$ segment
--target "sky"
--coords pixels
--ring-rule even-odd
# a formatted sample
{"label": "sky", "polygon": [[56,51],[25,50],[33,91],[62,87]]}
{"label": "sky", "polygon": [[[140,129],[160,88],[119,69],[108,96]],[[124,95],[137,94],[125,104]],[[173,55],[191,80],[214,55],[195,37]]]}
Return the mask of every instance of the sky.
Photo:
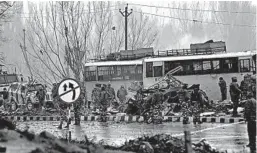
{"label": "sky", "polygon": [[[228,51],[242,51],[250,49],[256,49],[256,37],[254,33],[256,34],[256,28],[251,28],[228,26],[218,25],[206,24],[201,28],[198,23],[184,22],[186,29],[181,29],[181,26],[176,19],[172,19],[165,17],[159,17],[148,15],[150,17],[154,17],[158,20],[157,24],[159,32],[159,38],[158,45],[154,49],[162,50],[171,49],[176,49],[189,48],[191,43],[201,43],[212,39],[216,41],[226,41]],[[17,73],[21,73],[26,76],[28,73],[20,46],[22,35],[22,29],[27,27],[25,19],[29,12],[27,5],[29,1],[23,1],[22,18],[18,17],[21,15],[16,15],[10,20],[13,22],[8,22],[4,24],[4,36],[8,38],[9,41],[0,46],[0,51],[4,52],[6,59],[6,69],[10,72],[14,72],[16,67]],[[176,15],[177,11],[163,8],[161,7],[178,7],[179,2],[175,3],[172,1],[125,1],[129,4],[129,8],[140,8],[145,13],[155,14],[163,16],[170,16],[189,19],[193,18],[193,11],[187,11],[189,15],[187,17],[183,10],[180,16]],[[240,15],[236,16],[230,13],[216,13],[215,16],[219,18],[218,21],[220,21],[233,24],[253,24],[254,20],[256,26],[256,13],[253,15]],[[247,11],[256,12],[256,1],[251,1],[251,10],[244,6],[240,9],[231,7],[229,11]],[[208,8],[202,0],[199,5],[203,9],[214,9],[209,7],[213,6],[207,4]],[[210,18],[214,17],[212,13],[205,12],[203,16]],[[197,2],[188,1],[186,3],[188,7]],[[216,7],[215,10],[223,10],[225,9]],[[32,2],[39,4],[36,0]],[[186,33],[187,25],[189,30]],[[125,9],[122,5],[121,9]],[[150,6],[158,6],[156,7],[148,7]],[[184,7],[184,4],[179,7]],[[149,5],[147,6],[140,6],[142,5]],[[138,4],[140,5],[133,5]]]}

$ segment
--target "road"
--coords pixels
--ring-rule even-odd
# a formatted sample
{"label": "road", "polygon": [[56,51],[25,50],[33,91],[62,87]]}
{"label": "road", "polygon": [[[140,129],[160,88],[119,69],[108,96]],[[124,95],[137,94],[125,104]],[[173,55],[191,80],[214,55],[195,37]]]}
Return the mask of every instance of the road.
{"label": "road", "polygon": [[[90,139],[94,139],[94,141],[99,142],[100,140],[104,140],[104,143],[111,145],[120,145],[127,140],[132,139],[146,135],[152,135],[164,133],[173,135],[179,137],[183,138],[183,133],[185,129],[190,129],[192,136],[192,141],[196,142],[204,138],[214,147],[222,150],[229,149],[227,150],[241,151],[248,142],[246,127],[245,123],[236,124],[232,124],[204,123],[200,125],[196,125],[190,124],[185,126],[180,122],[168,123],[160,124],[160,125],[132,123],[127,124],[125,123],[119,123],[109,122],[105,123],[95,122],[82,122],[81,126],[75,126],[71,125],[70,130],[72,134],[72,139],[83,140],[85,135]],[[29,126],[31,131],[38,133],[45,130],[59,137],[63,137],[67,134],[67,130],[58,130],[57,127],[59,122],[52,121],[50,122],[41,121],[39,122],[18,122],[18,128],[22,129],[26,126]]]}

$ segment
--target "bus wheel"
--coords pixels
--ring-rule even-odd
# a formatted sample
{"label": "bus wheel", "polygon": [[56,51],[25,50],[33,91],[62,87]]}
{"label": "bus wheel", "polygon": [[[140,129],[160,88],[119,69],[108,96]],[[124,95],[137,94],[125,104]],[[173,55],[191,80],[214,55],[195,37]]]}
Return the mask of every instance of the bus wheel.
{"label": "bus wheel", "polygon": [[32,111],[34,107],[32,102],[27,102],[26,106],[28,111]]}
{"label": "bus wheel", "polygon": [[14,101],[11,102],[11,108],[10,106],[11,111],[16,111],[18,107],[17,103]]}

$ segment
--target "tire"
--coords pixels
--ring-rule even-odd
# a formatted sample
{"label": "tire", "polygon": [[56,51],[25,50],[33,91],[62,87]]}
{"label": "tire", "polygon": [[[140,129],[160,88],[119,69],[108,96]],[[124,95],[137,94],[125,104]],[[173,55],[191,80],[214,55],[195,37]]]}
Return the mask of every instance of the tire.
{"label": "tire", "polygon": [[32,102],[27,102],[26,107],[28,111],[32,111],[34,108],[34,106]]}

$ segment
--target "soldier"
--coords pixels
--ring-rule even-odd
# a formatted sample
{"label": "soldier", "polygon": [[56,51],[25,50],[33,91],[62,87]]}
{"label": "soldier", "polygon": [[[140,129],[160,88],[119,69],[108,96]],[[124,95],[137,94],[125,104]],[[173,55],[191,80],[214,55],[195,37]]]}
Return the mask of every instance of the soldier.
{"label": "soldier", "polygon": [[118,91],[117,92],[117,96],[121,104],[125,104],[124,103],[126,99],[127,93],[128,95],[127,91],[123,85],[122,85]]}
{"label": "soldier", "polygon": [[198,83],[194,88],[193,92],[192,92],[190,97],[192,110],[193,110],[193,117],[194,119],[193,118],[194,125],[197,121],[200,124],[201,123],[200,118],[200,114],[203,110],[203,101],[201,92],[199,92],[200,85]]}
{"label": "soldier", "polygon": [[240,96],[241,92],[241,91],[238,84],[237,83],[237,79],[236,77],[232,77],[232,83],[230,85],[230,90],[231,100],[233,103],[233,116],[236,117],[237,115],[237,110]]}
{"label": "soldier", "polygon": [[108,107],[108,101],[109,95],[106,90],[104,85],[101,89],[100,98],[100,103],[102,111],[103,112],[101,113],[105,115],[106,112]]}
{"label": "soldier", "polygon": [[221,100],[223,101],[227,99],[227,89],[226,82],[221,76],[219,79],[219,83],[218,83],[220,88],[221,94]]}
{"label": "soldier", "polygon": [[245,104],[245,112],[244,116],[246,120],[247,124],[247,128],[249,140],[249,145],[248,143],[247,147],[250,147],[251,151],[255,151],[256,149],[256,101],[253,97],[253,96],[252,92],[248,92],[247,97],[248,99]]}
{"label": "soldier", "polygon": [[163,94],[160,92],[159,87],[160,86],[155,86],[155,90],[153,95],[152,98],[151,106],[154,107],[159,107],[160,105],[161,103],[162,105],[163,99]]}
{"label": "soldier", "polygon": [[[79,127],[80,123],[80,110],[82,106],[83,102],[83,98],[81,95],[75,103],[73,103],[74,113],[75,122],[74,125],[78,125]],[[83,93],[80,94],[83,95]]]}
{"label": "soldier", "polygon": [[68,123],[67,124],[64,128],[69,128],[70,121],[71,121],[68,116],[69,116],[68,108],[68,104],[67,104],[63,102],[60,101],[56,103],[58,103],[58,108],[57,108],[59,112],[61,117],[59,127],[58,125],[58,129],[62,129],[62,125],[64,121]]}
{"label": "soldier", "polygon": [[241,81],[240,88],[241,92],[242,90],[241,94],[241,98],[242,100],[246,100],[247,98],[246,99],[247,95],[247,91],[248,93],[251,89],[251,76],[247,74],[248,75],[245,75],[243,80]]}
{"label": "soldier", "polygon": [[92,94],[91,97],[94,104],[94,109],[101,107],[100,106],[100,98],[101,88],[101,84],[95,84],[95,88],[92,90]]}
{"label": "soldier", "polygon": [[39,91],[37,91],[36,96],[37,97],[39,101],[39,106],[40,104],[39,108],[41,112],[43,106],[44,106],[45,95],[46,95],[45,91],[44,91],[42,86],[41,88],[40,86]]}
{"label": "soldier", "polygon": [[113,87],[112,88],[110,82],[107,87],[107,91],[113,100],[114,98],[115,100],[115,91]]}
{"label": "soldier", "polygon": [[179,100],[180,104],[184,103],[182,102],[187,102],[189,99],[189,94],[187,90],[188,84],[184,84],[182,88],[183,89],[180,89],[177,93]]}

